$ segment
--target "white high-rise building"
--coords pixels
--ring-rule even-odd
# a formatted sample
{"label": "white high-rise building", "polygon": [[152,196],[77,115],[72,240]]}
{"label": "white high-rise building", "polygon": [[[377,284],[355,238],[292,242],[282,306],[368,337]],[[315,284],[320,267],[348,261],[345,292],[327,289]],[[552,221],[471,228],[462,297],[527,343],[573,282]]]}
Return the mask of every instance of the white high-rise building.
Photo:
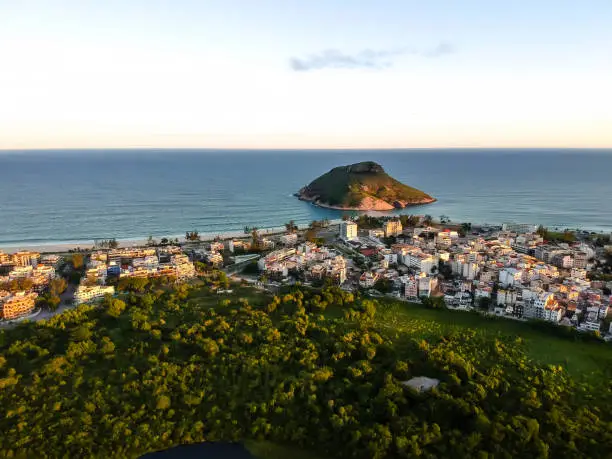
{"label": "white high-rise building", "polygon": [[340,230],[340,237],[345,240],[349,241],[357,239],[357,233],[358,227],[356,223],[350,221],[342,222]]}

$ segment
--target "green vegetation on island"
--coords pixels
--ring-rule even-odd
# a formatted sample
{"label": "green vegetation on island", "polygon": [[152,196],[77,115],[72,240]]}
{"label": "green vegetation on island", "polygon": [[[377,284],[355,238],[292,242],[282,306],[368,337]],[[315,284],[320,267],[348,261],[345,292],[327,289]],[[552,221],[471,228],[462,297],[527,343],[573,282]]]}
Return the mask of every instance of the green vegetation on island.
{"label": "green vegetation on island", "polygon": [[407,206],[435,202],[434,198],[419,190],[401,183],[388,175],[380,165],[374,162],[368,161],[345,166],[337,167],[322,175],[300,190],[297,195],[300,199],[313,202],[319,206],[353,210],[390,210]]}
{"label": "green vegetation on island", "polygon": [[[215,293],[230,282],[223,273],[213,270],[192,284],[165,285],[161,282],[121,285],[119,297],[107,297],[99,307],[84,305],[43,322],[23,324],[0,333],[0,403],[4,411],[0,421],[0,457],[137,457],[146,452],[202,441],[241,442],[263,459],[291,455],[293,447],[302,451],[293,457],[344,458],[478,457],[527,458],[564,457],[606,457],[612,449],[612,423],[611,402],[612,350],[609,345],[573,333],[553,335],[529,324],[415,305],[388,299],[374,300],[333,287],[315,291],[291,287],[274,295],[233,283],[230,293]],[[425,393],[412,389],[402,383],[420,375],[441,381],[437,387]]]}

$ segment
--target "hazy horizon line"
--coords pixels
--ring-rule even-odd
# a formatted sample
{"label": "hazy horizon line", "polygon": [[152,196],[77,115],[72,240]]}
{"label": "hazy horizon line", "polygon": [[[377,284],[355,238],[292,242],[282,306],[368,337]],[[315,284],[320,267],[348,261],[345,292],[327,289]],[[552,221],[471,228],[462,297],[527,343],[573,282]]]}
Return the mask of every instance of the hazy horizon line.
{"label": "hazy horizon line", "polygon": [[386,147],[370,147],[358,148],[352,147],[342,148],[338,147],[316,148],[264,148],[258,147],[250,148],[228,147],[105,147],[71,147],[63,148],[59,147],[47,148],[0,148],[0,154],[15,153],[60,152],[117,152],[130,151],[134,152],[171,151],[194,152],[300,152],[327,152],[331,151],[340,152],[372,152],[376,151],[389,152],[445,151],[512,151],[516,152],[527,151],[550,152],[557,151],[573,151],[612,152],[612,146],[608,147]]}

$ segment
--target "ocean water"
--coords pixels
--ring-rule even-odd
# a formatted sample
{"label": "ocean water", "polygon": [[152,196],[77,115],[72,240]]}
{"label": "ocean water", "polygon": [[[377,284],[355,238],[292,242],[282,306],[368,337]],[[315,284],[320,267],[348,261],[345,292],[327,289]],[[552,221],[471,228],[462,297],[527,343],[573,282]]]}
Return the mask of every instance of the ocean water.
{"label": "ocean water", "polygon": [[292,219],[299,223],[325,218],[339,218],[343,212],[319,208],[295,198],[293,193],[319,175],[336,166],[367,160],[379,162],[390,175],[437,198],[437,203],[406,209],[403,213],[446,215],[454,220],[481,223],[498,223],[510,221],[612,232],[612,150],[470,150],[254,151],[168,150],[85,150],[75,151],[0,152],[0,246],[82,241],[113,237],[124,239],[181,235],[192,230],[212,234],[243,229],[245,225],[262,228],[277,227]]}

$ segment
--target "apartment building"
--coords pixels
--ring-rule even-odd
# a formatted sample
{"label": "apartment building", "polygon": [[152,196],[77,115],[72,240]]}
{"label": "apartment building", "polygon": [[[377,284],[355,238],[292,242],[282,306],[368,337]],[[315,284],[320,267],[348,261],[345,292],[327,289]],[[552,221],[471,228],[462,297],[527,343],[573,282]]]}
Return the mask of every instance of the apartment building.
{"label": "apartment building", "polygon": [[298,240],[298,236],[297,233],[287,233],[289,234],[285,234],[280,237],[280,241],[283,245],[288,246],[292,246],[296,245]]}
{"label": "apartment building", "polygon": [[470,280],[474,280],[480,271],[480,267],[479,264],[475,263],[465,263],[462,267],[462,273],[463,277]]}
{"label": "apartment building", "polygon": [[60,256],[52,254],[47,254],[49,255],[45,255],[41,256],[40,263],[46,266],[51,266],[55,269],[56,269],[60,266],[62,259]]}
{"label": "apartment building", "polygon": [[219,241],[214,241],[210,243],[210,251],[213,252],[221,252],[224,250],[224,246],[223,242]]}
{"label": "apartment building", "polygon": [[512,290],[508,290],[500,289],[497,293],[497,304],[503,306],[511,306],[517,303],[518,295],[516,291]]}
{"label": "apartment building", "polygon": [[595,332],[600,331],[601,326],[601,322],[598,316],[597,312],[591,311],[586,314],[585,320],[582,321],[578,327],[578,331],[589,332]]}
{"label": "apartment building", "polygon": [[107,294],[114,295],[116,289],[112,286],[104,286],[98,285],[90,286],[80,285],[75,293],[75,303],[80,304],[97,300],[101,299]]}
{"label": "apartment building", "polygon": [[562,310],[558,305],[553,294],[544,292],[525,301],[524,310],[524,316],[527,318],[544,320],[557,323],[562,319]]}
{"label": "apartment building", "polygon": [[342,240],[349,241],[355,240],[359,237],[357,236],[358,230],[358,226],[356,223],[349,221],[343,221],[340,226],[340,236]]}
{"label": "apartment building", "polygon": [[515,233],[521,234],[534,233],[537,231],[537,226],[532,224],[512,223],[502,223],[502,231],[510,232]]}
{"label": "apartment building", "polygon": [[403,293],[405,298],[412,299],[418,299],[418,280],[413,276],[402,276],[400,279],[403,285]]}
{"label": "apartment building", "polygon": [[190,278],[195,276],[195,268],[193,264],[189,259],[187,255],[181,254],[176,254],[171,256],[170,264],[171,265],[167,267],[174,269],[175,273],[175,277],[178,279],[183,279]]}
{"label": "apartment building", "polygon": [[[108,261],[115,261],[119,262],[123,259],[127,259],[142,258],[149,256],[154,256],[158,253],[155,248],[124,248],[120,249],[114,249],[107,252],[107,257]],[[163,250],[168,250],[171,248],[168,247]]]}
{"label": "apartment building", "polygon": [[37,265],[40,258],[40,253],[36,252],[28,251],[24,251],[20,252],[17,252],[11,255],[11,263],[12,263],[19,267],[33,266]]}
{"label": "apartment building", "polygon": [[346,260],[341,256],[337,256],[333,258],[324,260],[323,262],[314,264],[309,267],[306,272],[306,278],[310,280],[321,280],[325,278],[329,279],[335,284],[340,285],[346,281]]}
{"label": "apartment building", "polygon": [[427,297],[431,296],[432,291],[436,288],[438,283],[437,278],[421,275],[423,276],[418,277],[418,297]]}
{"label": "apartment building", "polygon": [[251,246],[251,242],[250,241],[240,240],[230,240],[228,243],[228,250],[233,253],[237,250],[240,250],[245,251],[250,250]]}
{"label": "apartment building", "polygon": [[499,274],[499,281],[504,287],[513,286],[520,284],[522,280],[522,275],[523,275],[522,271],[518,270],[514,268],[507,268],[501,270]]}
{"label": "apartment building", "polygon": [[384,222],[383,229],[385,237],[395,237],[402,234],[403,229],[402,225],[400,221],[395,219],[393,220],[388,220]]}
{"label": "apartment building", "polygon": [[420,273],[430,274],[433,266],[437,264],[433,256],[417,251],[407,252],[402,258],[402,262],[408,267],[411,268]]}
{"label": "apartment building", "polygon": [[25,266],[17,266],[10,271],[8,276],[10,280],[16,280],[21,279],[28,278],[32,277],[34,269],[30,264]]}
{"label": "apartment building", "polygon": [[378,273],[370,272],[371,271],[366,271],[360,276],[359,283],[360,287],[365,288],[371,288],[375,285],[379,278],[379,277]]}
{"label": "apartment building", "polygon": [[580,252],[575,252],[573,258],[573,268],[580,269],[585,269],[587,265],[587,260],[588,256],[586,252],[578,251]]}
{"label": "apartment building", "polygon": [[263,271],[267,270],[272,265],[279,262],[284,260],[296,254],[296,248],[284,248],[282,249],[276,250],[259,259],[258,264],[259,269]]}
{"label": "apartment building", "polygon": [[29,293],[22,291],[23,292],[18,292],[4,299],[0,305],[1,311],[1,317],[8,320],[15,319],[27,315],[33,311],[38,294],[34,292]]}
{"label": "apartment building", "polygon": [[453,243],[453,242],[457,241],[459,235],[456,231],[446,230],[437,233],[436,235],[435,242],[436,246],[446,248],[450,247]]}
{"label": "apartment building", "polygon": [[211,252],[207,254],[206,258],[208,262],[212,265],[217,267],[223,265],[223,261],[224,261],[223,257],[220,253],[216,252]]}

